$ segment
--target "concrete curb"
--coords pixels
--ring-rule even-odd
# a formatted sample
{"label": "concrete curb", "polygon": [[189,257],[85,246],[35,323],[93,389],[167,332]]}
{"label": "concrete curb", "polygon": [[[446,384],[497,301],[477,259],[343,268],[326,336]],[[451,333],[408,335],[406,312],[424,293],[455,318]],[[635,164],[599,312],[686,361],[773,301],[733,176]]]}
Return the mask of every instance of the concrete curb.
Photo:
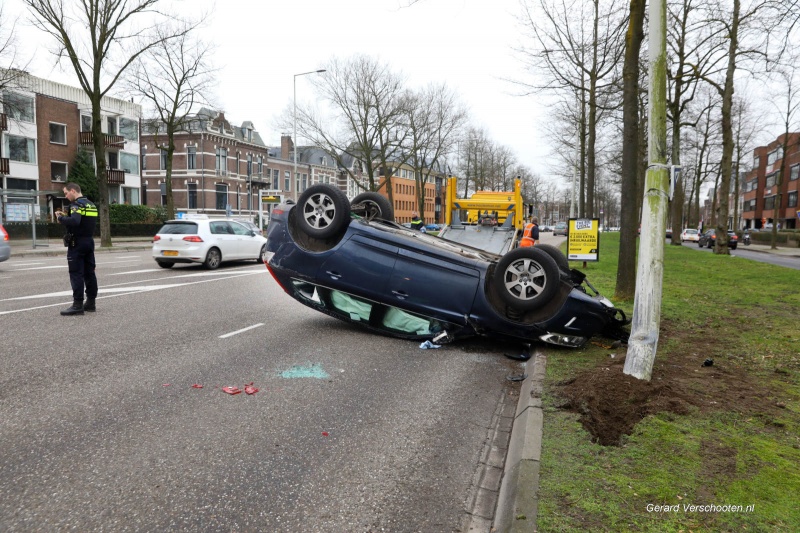
{"label": "concrete curb", "polygon": [[[45,247],[39,247],[35,249],[31,247],[24,247],[17,245],[11,247],[11,257],[29,257],[33,256],[56,257],[66,257],[66,249],[61,243],[56,244],[51,244]],[[115,244],[111,247],[101,247],[96,243],[95,253],[111,253],[146,250],[152,248],[152,242],[135,242]]]}
{"label": "concrete curb", "polygon": [[495,517],[493,531],[528,533],[536,531],[536,519],[538,511],[538,490],[542,437],[543,414],[541,399],[546,367],[546,356],[537,351],[532,360],[524,365],[534,364],[528,377],[522,384],[516,413],[513,425]]}

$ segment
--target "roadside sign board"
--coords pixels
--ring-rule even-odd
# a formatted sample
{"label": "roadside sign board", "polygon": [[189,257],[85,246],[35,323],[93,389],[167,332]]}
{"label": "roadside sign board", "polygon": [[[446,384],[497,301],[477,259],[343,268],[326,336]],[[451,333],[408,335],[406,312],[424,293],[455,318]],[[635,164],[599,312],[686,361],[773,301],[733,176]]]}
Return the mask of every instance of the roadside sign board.
{"label": "roadside sign board", "polygon": [[261,193],[261,202],[269,204],[278,204],[282,202],[282,195],[276,194],[269,194]]}
{"label": "roadside sign board", "polygon": [[599,261],[599,219],[589,219],[583,218],[575,219],[569,219],[568,228],[567,259],[571,261]]}

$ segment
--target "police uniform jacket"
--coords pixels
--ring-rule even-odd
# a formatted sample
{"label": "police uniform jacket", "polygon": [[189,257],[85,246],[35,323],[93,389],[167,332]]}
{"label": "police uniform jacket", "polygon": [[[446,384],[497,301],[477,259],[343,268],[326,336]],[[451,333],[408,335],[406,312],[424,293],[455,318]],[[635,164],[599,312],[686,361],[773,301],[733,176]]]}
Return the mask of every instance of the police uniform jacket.
{"label": "police uniform jacket", "polygon": [[93,238],[98,216],[97,206],[85,197],[80,197],[70,204],[68,214],[58,218],[59,222],[67,227],[68,231],[73,235],[75,239],[86,238]]}

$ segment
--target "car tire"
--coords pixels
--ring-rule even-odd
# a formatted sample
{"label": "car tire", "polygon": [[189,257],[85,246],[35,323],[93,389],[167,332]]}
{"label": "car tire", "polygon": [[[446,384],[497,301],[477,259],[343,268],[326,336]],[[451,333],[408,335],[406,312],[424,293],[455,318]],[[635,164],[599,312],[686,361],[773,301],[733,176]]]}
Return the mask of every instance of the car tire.
{"label": "car tire", "polygon": [[497,264],[493,278],[493,286],[499,297],[508,305],[517,311],[530,311],[538,308],[550,301],[558,289],[559,281],[559,267],[548,253],[535,248],[525,247],[512,250],[504,255]]}
{"label": "car tire", "polygon": [[318,184],[310,187],[301,194],[296,209],[298,225],[305,234],[318,239],[326,239],[334,236],[343,231],[350,218],[350,204],[345,194],[339,188],[326,184]]}
{"label": "car tire", "polygon": [[[387,198],[376,192],[365,192],[356,196],[351,203],[351,209],[357,215],[368,220],[371,220],[376,218],[388,221],[394,221],[394,213],[391,204]],[[360,203],[364,207],[357,209],[352,208]]]}
{"label": "car tire", "polygon": [[267,250],[267,243],[263,244],[261,248],[258,257],[254,260],[258,263],[266,262],[265,257]]}
{"label": "car tire", "polygon": [[174,262],[164,261],[156,261],[159,267],[163,268],[168,269],[173,267],[175,263]]}
{"label": "car tire", "polygon": [[208,270],[213,270],[219,267],[222,261],[221,251],[217,248],[213,247],[207,252],[206,258],[203,264]]}
{"label": "car tire", "polygon": [[541,250],[547,253],[555,262],[561,271],[568,274],[572,271],[566,256],[556,246],[540,243],[535,245],[535,249]]}

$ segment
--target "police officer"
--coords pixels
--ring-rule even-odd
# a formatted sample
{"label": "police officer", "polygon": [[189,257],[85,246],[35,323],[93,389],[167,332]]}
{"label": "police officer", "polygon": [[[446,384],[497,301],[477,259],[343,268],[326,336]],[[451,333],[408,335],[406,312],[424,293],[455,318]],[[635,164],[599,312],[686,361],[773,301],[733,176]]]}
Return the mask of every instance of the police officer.
{"label": "police officer", "polygon": [[[70,281],[73,293],[73,302],[72,306],[61,311],[61,315],[83,315],[85,310],[92,312],[96,310],[95,300],[98,292],[98,286],[95,272],[94,235],[98,214],[97,206],[82,195],[80,186],[73,182],[69,182],[63,188],[64,195],[70,202],[68,212],[56,211],[57,220],[66,227],[67,231],[65,242],[68,248],[67,256]],[[84,289],[86,294],[86,301],[84,305]]]}
{"label": "police officer", "polygon": [[419,218],[418,214],[416,211],[412,213],[412,218],[410,224],[411,224],[411,228],[418,231],[421,231],[424,227],[423,221]]}

